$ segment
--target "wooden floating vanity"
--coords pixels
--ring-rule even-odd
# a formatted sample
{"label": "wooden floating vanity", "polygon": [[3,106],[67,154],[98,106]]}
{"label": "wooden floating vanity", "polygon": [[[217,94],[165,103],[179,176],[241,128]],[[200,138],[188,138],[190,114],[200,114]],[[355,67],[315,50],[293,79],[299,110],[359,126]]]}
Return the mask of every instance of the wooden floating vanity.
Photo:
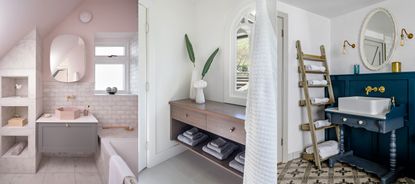
{"label": "wooden floating vanity", "polygon": [[[231,160],[233,160],[237,153],[243,149],[244,149],[246,136],[244,125],[245,119],[245,107],[223,103],[208,101],[204,104],[197,104],[193,101],[189,99],[184,99],[186,100],[170,101],[171,123],[171,140],[177,140],[178,135],[193,127],[197,127],[205,133],[211,138],[203,142],[194,147],[184,144],[179,141],[178,142],[193,152],[232,173],[240,177],[244,174],[232,168],[228,165]],[[203,146],[213,139],[218,137],[222,137],[239,144],[241,149],[236,151],[225,160],[219,160],[212,156],[202,150]]]}
{"label": "wooden floating vanity", "polygon": [[87,116],[81,116],[74,120],[62,120],[53,115],[48,118],[43,116],[37,120],[37,137],[38,135],[37,146],[39,151],[45,153],[79,155],[93,154],[96,150],[98,140],[97,131],[97,125],[98,121],[91,113]]}

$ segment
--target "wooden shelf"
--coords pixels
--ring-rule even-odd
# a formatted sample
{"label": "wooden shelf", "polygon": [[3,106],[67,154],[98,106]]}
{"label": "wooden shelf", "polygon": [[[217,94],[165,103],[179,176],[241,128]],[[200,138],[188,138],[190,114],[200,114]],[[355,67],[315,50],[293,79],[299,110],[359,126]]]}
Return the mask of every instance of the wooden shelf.
{"label": "wooden shelf", "polygon": [[232,161],[241,150],[234,151],[226,160],[220,160],[203,151],[202,149],[204,145],[208,144],[209,141],[212,141],[210,140],[208,140],[197,145],[198,146],[193,147],[182,142],[176,139],[176,141],[187,148],[194,153],[204,158],[213,163],[235,175],[241,178],[243,178],[243,173],[239,172],[239,171],[234,169],[229,166],[229,162]]}
{"label": "wooden shelf", "polygon": [[[303,131],[310,131],[310,128],[309,123],[305,123],[300,125],[300,129]],[[319,128],[315,128],[315,130],[321,130],[333,128],[337,127],[337,125],[330,125],[328,126],[321,127]]]}
{"label": "wooden shelf", "polygon": [[308,54],[303,54],[303,59],[306,60],[311,61],[326,62],[326,58],[325,56],[321,56]]}
{"label": "wooden shelf", "polygon": [[[311,103],[312,106],[321,106],[332,105],[333,103],[329,101],[330,102],[324,103],[315,104]],[[299,102],[299,106],[306,106],[306,101],[304,100],[300,100]]]}
{"label": "wooden shelf", "polygon": [[204,145],[208,144],[209,140],[206,141],[201,143],[194,147],[191,146],[181,142],[182,141],[177,140],[179,143],[187,148],[191,151],[204,158],[224,169],[237,176],[241,178],[243,177],[243,173],[240,172],[234,169],[229,166],[229,162],[233,160],[234,158],[241,150],[234,151],[226,160],[220,160],[203,151],[202,149]]}

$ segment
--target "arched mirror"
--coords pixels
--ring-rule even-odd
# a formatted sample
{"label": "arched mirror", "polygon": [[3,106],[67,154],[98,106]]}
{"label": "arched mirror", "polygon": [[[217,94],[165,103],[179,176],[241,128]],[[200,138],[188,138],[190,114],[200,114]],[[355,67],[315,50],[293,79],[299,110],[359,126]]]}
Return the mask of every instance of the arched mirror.
{"label": "arched mirror", "polygon": [[368,15],[363,24],[360,36],[360,54],[363,62],[366,67],[371,70],[381,70],[384,66],[390,62],[392,56],[396,46],[396,27],[395,22],[391,14],[387,9],[379,8],[374,10]]}
{"label": "arched mirror", "polygon": [[250,11],[241,17],[236,30],[235,31],[235,55],[236,55],[234,64],[235,78],[234,85],[234,91],[244,93],[248,90],[249,80],[249,75],[250,55],[249,55],[251,47],[253,26],[255,22],[255,11]]}
{"label": "arched mirror", "polygon": [[256,21],[256,17],[255,4],[252,4],[232,14],[233,18],[226,30],[226,39],[230,40],[224,50],[225,56],[229,58],[225,64],[225,68],[224,75],[225,79],[224,83],[225,87],[224,94],[224,102],[241,105],[246,105],[246,97],[248,92],[249,82],[249,74],[251,61],[250,60],[250,52],[252,47],[254,26]]}
{"label": "arched mirror", "polygon": [[52,76],[55,80],[62,82],[75,82],[81,80],[85,74],[86,63],[85,58],[85,43],[81,37],[74,35],[61,35],[55,38],[52,42],[50,52],[50,68]]}

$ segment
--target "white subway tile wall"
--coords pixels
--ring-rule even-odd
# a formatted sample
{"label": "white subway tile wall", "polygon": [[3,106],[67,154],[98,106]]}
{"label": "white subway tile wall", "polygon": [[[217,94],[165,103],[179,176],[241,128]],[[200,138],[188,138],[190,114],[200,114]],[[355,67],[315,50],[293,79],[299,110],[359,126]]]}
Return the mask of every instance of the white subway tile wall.
{"label": "white subway tile wall", "polygon": [[[47,81],[43,85],[43,106],[44,112],[52,113],[57,107],[64,106],[73,106],[86,107],[90,104],[90,111],[96,116],[100,123],[107,125],[129,125],[137,128],[138,118],[138,95],[94,95],[94,83],[83,82],[71,83],[64,83]],[[75,95],[75,99],[67,101],[65,96]]]}

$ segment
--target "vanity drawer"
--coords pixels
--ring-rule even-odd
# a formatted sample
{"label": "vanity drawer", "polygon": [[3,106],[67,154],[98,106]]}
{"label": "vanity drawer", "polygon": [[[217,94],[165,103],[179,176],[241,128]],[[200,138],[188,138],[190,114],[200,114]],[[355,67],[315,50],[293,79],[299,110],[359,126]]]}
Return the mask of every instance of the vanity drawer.
{"label": "vanity drawer", "polygon": [[176,119],[177,120],[188,124],[202,129],[206,129],[206,116],[205,114],[194,111],[189,110],[175,106],[172,106],[171,113],[172,119]]}
{"label": "vanity drawer", "polygon": [[245,145],[246,135],[245,129],[244,126],[244,122],[240,120],[237,120],[229,118],[219,118],[215,116],[208,116],[207,119],[207,130],[222,137],[226,138],[231,140]]}
{"label": "vanity drawer", "polygon": [[333,114],[328,116],[330,120],[331,118],[331,122],[335,124],[340,124],[349,126],[355,128],[363,128],[369,131],[380,133],[387,133],[393,130],[404,126],[403,123],[403,118],[397,118],[386,121],[386,120],[377,119],[361,117],[351,115],[339,114]]}

